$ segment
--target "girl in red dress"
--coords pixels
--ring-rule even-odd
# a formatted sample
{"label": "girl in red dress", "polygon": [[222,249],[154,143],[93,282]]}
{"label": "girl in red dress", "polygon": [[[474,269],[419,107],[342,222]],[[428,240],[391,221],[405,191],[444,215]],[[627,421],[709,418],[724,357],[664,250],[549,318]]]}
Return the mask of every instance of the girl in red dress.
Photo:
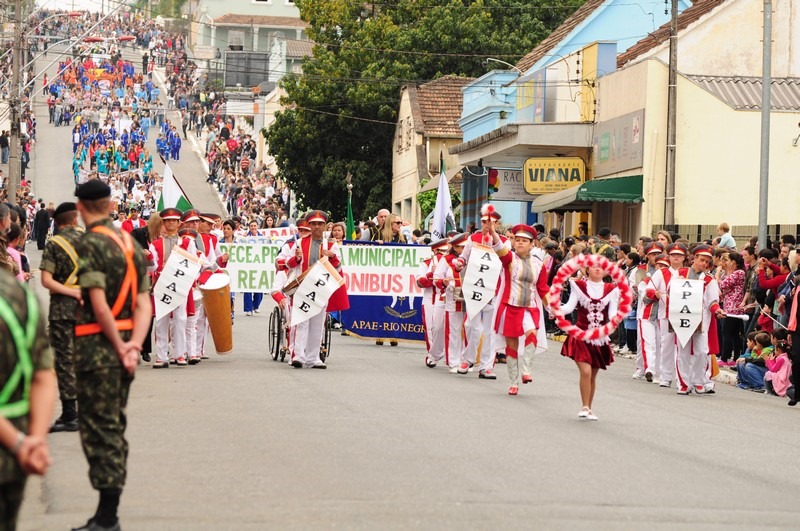
{"label": "girl in red dress", "polygon": [[[603,279],[607,274],[602,267],[587,267],[587,278],[570,279],[571,289],[569,300],[560,308],[566,316],[577,308],[578,312],[576,326],[585,330],[602,327],[617,312],[620,294],[618,287],[612,283],[604,283]],[[599,420],[591,409],[596,387],[596,377],[599,369],[606,369],[614,360],[608,337],[586,341],[575,339],[569,336],[562,348],[562,355],[574,359],[580,374],[579,386],[583,406],[577,417],[586,420]]]}

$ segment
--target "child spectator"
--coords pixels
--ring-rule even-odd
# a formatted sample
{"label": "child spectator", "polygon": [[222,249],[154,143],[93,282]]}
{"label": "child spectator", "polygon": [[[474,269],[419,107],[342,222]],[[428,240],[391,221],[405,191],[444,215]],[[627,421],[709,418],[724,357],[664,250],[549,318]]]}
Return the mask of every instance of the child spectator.
{"label": "child spectator", "polygon": [[[764,389],[764,376],[767,371],[766,360],[771,354],[773,350],[770,334],[761,332],[754,336],[754,344],[749,356],[743,355],[740,359],[745,360],[741,363],[737,359],[738,375],[739,382],[737,386],[741,389],[759,391]],[[748,336],[748,346],[750,346],[750,336]]]}
{"label": "child spectator", "polygon": [[776,396],[784,397],[790,385],[791,364],[787,352],[789,348],[788,341],[784,340],[780,340],[775,343],[774,352],[766,362],[768,370],[764,377],[764,383],[767,393]]}

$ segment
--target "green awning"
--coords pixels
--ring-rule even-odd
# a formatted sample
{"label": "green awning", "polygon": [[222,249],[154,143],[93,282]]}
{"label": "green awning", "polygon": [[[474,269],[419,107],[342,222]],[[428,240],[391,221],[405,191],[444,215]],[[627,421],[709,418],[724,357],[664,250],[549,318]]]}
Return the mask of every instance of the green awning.
{"label": "green awning", "polygon": [[541,195],[534,200],[532,208],[533,212],[539,213],[551,211],[576,211],[591,210],[591,203],[598,201],[639,203],[643,201],[643,175],[638,175],[622,177],[599,179],[586,182],[578,186],[562,191]]}

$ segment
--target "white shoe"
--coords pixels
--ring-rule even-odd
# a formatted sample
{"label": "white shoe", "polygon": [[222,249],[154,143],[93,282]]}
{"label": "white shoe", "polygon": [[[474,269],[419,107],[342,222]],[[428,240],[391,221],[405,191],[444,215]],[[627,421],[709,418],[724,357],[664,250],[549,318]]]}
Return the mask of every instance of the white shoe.
{"label": "white shoe", "polygon": [[626,344],[625,346],[624,346],[618,350],[618,354],[626,354],[630,353],[630,351]]}
{"label": "white shoe", "polygon": [[644,374],[642,370],[640,369],[638,369],[633,373],[632,378],[633,379],[642,379],[644,378]]}
{"label": "white shoe", "polygon": [[660,381],[659,384],[660,387],[667,388],[671,387],[671,381]]}
{"label": "white shoe", "polygon": [[577,416],[578,416],[579,419],[587,419],[589,414],[590,414],[590,411],[588,407],[585,407],[580,410]]}
{"label": "white shoe", "polygon": [[452,367],[454,368],[450,368],[449,371],[450,373],[454,374],[458,373],[459,367]]}
{"label": "white shoe", "polygon": [[599,419],[590,409],[586,417],[587,420],[592,421],[598,421]]}

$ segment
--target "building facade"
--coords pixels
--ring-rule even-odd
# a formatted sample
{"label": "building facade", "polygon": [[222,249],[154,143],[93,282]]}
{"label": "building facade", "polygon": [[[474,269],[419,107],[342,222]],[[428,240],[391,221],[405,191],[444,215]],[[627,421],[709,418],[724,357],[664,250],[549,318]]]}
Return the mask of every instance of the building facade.
{"label": "building facade", "polygon": [[420,85],[408,85],[402,89],[393,149],[392,210],[415,228],[423,225],[417,196],[421,191],[434,190],[438,188],[440,169],[440,156],[444,161],[447,179],[452,185],[454,177],[460,173],[457,157],[450,154],[450,149],[463,140],[458,121],[462,107],[462,88],[473,79],[453,76],[446,76],[431,82]]}

